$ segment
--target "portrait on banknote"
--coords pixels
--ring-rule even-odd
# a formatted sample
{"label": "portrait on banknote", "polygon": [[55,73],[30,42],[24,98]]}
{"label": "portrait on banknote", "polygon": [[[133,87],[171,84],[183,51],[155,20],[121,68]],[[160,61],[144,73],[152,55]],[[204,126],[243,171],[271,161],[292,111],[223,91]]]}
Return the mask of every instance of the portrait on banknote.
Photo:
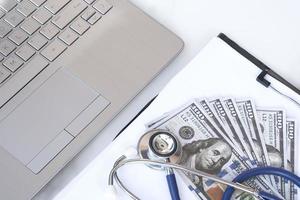
{"label": "portrait on banknote", "polygon": [[[232,155],[232,150],[230,146],[226,142],[221,139],[217,138],[210,138],[203,140],[199,140],[188,143],[183,146],[182,156],[180,164],[189,168],[194,169],[205,172],[211,174],[217,175],[221,171],[223,166],[229,161]],[[202,178],[194,175],[187,174],[188,176],[197,187],[201,188],[203,187]]]}

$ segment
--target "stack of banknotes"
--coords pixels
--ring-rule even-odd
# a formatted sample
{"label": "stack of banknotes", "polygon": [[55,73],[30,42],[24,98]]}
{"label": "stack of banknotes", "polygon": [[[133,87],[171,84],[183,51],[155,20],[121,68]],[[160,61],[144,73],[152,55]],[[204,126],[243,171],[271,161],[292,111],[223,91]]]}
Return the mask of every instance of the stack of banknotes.
{"label": "stack of banknotes", "polygon": [[[179,164],[218,176],[226,180],[230,181],[244,170],[260,166],[272,166],[286,169],[293,172],[295,168],[295,148],[296,124],[295,120],[289,118],[288,114],[284,110],[276,108],[264,108],[256,107],[254,102],[248,99],[238,100],[231,98],[219,98],[215,99],[194,99],[179,108],[166,113],[145,125],[150,129],[163,129],[168,130],[176,135],[182,147],[182,156]],[[259,176],[244,183],[253,188],[266,191],[288,200],[292,200],[296,198],[297,190],[292,183],[279,177],[266,175],[264,176]],[[220,200],[227,186],[214,182],[210,180],[187,173],[180,172],[181,176],[187,184],[190,190],[194,192],[199,199],[207,199]],[[255,197],[241,191],[235,191],[233,199],[255,199]]]}

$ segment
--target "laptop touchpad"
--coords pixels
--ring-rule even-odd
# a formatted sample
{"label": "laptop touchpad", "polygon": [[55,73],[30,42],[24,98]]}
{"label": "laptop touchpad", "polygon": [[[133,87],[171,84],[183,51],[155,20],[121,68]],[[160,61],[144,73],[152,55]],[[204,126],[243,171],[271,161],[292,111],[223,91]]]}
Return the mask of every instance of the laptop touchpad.
{"label": "laptop touchpad", "polygon": [[39,165],[36,168],[37,163],[33,162],[38,156],[40,158],[39,162],[45,162],[43,161],[45,154],[48,160],[49,158],[49,150],[52,155],[55,151],[55,155],[65,147],[74,137],[66,131],[64,129],[84,110],[100,95],[89,87],[79,79],[66,70],[61,68],[53,75],[32,94],[7,117],[0,124],[0,145],[25,165],[31,169],[36,173],[41,169]]}

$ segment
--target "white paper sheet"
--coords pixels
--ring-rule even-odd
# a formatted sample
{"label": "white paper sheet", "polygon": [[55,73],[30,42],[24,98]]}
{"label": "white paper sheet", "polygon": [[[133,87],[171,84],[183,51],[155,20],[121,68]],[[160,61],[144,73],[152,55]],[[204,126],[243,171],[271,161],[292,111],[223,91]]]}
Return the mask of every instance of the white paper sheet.
{"label": "white paper sheet", "polygon": [[[98,156],[67,186],[56,196],[55,200],[103,199],[105,189],[107,185],[108,174],[115,160],[130,146],[136,146],[138,140],[145,130],[144,124],[154,118],[179,106],[192,98],[198,97],[227,96],[239,98],[250,98],[254,100],[257,106],[264,107],[276,107],[283,108],[287,111],[288,117],[296,119],[300,122],[300,108],[295,104],[286,98],[263,86],[256,81],[256,77],[260,74],[261,70],[234,50],[219,38],[214,38],[198,55],[195,59],[171,80],[151,105],[108,147]],[[144,166],[130,166],[120,170],[119,174],[124,183],[142,199],[170,199],[164,172],[150,170]],[[182,181],[178,179],[178,182],[182,199],[196,199],[191,192],[187,189]],[[123,192],[119,191],[119,199],[129,199]],[[299,166],[299,158],[296,165]],[[295,152],[300,152],[297,148]]]}

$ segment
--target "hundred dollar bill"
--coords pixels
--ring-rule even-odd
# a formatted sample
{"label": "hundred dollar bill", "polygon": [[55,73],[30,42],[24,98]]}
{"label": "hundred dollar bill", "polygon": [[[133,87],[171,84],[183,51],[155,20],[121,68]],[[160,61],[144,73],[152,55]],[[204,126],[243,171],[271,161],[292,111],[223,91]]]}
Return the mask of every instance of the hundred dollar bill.
{"label": "hundred dollar bill", "polygon": [[[165,129],[170,131],[176,135],[183,147],[182,157],[179,164],[192,168],[216,175],[226,180],[231,180],[243,171],[249,168],[245,164],[242,157],[243,153],[239,151],[239,149],[232,145],[232,143],[228,137],[224,135],[214,123],[210,120],[201,107],[195,102],[191,102],[183,107],[175,113],[161,121],[151,128],[158,129]],[[200,193],[205,194],[206,198],[211,199],[220,199],[225,187],[215,183],[213,181],[204,179],[200,177],[189,174],[185,174],[192,182],[194,186],[188,188],[197,188],[193,191],[201,197]],[[262,185],[261,182],[256,179],[247,182],[248,185],[257,189],[262,189],[270,192],[274,194],[279,195],[275,189],[270,187],[268,184]],[[221,194],[216,197],[215,194]]]}
{"label": "hundred dollar bill", "polygon": [[[238,147],[243,151],[244,155],[245,155],[244,160],[248,160],[253,163],[253,159],[246,145],[244,140],[241,140],[241,136],[240,133],[234,123],[231,119],[229,115],[230,115],[227,111],[226,107],[223,103],[221,99],[213,99],[215,100],[211,100],[210,103],[212,107],[216,113],[218,117],[221,121],[225,128],[226,126],[227,130],[229,130],[228,134],[230,135],[230,138],[233,138],[233,143],[239,144],[238,145]],[[248,156],[250,155],[251,157]]]}
{"label": "hundred dollar bill", "polygon": [[[285,139],[286,131],[286,116],[285,111],[277,109],[257,109],[257,116],[261,130],[262,134],[263,134],[267,149],[267,152],[270,159],[270,165],[276,167],[280,168],[284,168],[284,157],[286,146],[286,137]],[[280,178],[275,175],[275,184],[282,196],[286,196],[285,193],[285,182],[284,178]]]}
{"label": "hundred dollar bill", "polygon": [[165,113],[158,117],[153,119],[145,124],[146,127],[149,128],[150,128],[161,121],[166,118],[170,115],[170,112],[166,112],[168,113]]}
{"label": "hundred dollar bill", "polygon": [[222,133],[228,137],[229,137],[227,133],[230,131],[226,130],[226,127],[223,126],[221,121],[220,120],[216,115],[216,114],[211,107],[208,100],[204,99],[197,99],[198,104],[201,106],[207,115],[218,127],[222,132]]}
{"label": "hundred dollar bill", "polygon": [[[209,118],[209,119],[213,121],[218,128],[219,128],[221,132],[229,138],[234,146],[238,147],[240,146],[237,142],[232,136],[232,134],[227,134],[231,132],[230,131],[229,128],[224,126],[223,122],[221,120],[218,116],[218,115],[211,106],[208,100],[202,99],[197,99],[197,102],[205,112]],[[248,158],[245,154],[244,159],[245,161],[249,159]],[[242,151],[242,149],[239,150]]]}
{"label": "hundred dollar bill", "polygon": [[240,115],[246,126],[247,131],[250,135],[256,148],[254,150],[256,151],[256,155],[258,155],[259,162],[264,166],[268,166],[270,165],[270,161],[267,152],[266,143],[265,145],[264,137],[262,134],[261,130],[257,121],[257,116],[255,107],[254,103],[250,100],[245,100],[241,101],[236,101]]}
{"label": "hundred dollar bill", "polygon": [[[256,153],[258,161],[260,166],[270,166],[270,160],[267,151],[266,144],[257,120],[257,115],[255,107],[255,104],[251,101],[253,100],[242,100],[240,101],[236,101],[240,115],[243,120],[245,125],[246,125],[247,132],[251,137],[254,145],[254,149]],[[267,176],[273,186],[276,186],[275,180],[274,176]]]}
{"label": "hundred dollar bill", "polygon": [[254,149],[254,144],[249,133],[248,135],[245,128],[246,126],[243,120],[242,120],[236,104],[234,100],[229,98],[223,100],[225,107],[226,111],[227,110],[229,111],[227,112],[232,120],[233,123],[236,127],[239,134],[237,135],[239,136],[242,143],[245,147],[245,150],[253,165],[258,165],[258,155],[257,155],[255,150]]}
{"label": "hundred dollar bill", "polygon": [[[284,165],[285,169],[289,170],[294,173],[295,173],[295,148],[296,134],[297,136],[296,129],[296,121],[291,119],[287,119],[286,128],[286,151],[284,161]],[[293,183],[289,181],[290,182],[286,182],[286,193],[285,198],[288,200],[295,200],[297,195],[297,186],[293,186],[295,185]]]}
{"label": "hundred dollar bill", "polygon": [[145,124],[145,127],[150,128],[164,119],[166,119],[166,118],[174,113],[175,113],[182,107],[178,107],[176,108],[164,113],[161,115],[153,119]]}

